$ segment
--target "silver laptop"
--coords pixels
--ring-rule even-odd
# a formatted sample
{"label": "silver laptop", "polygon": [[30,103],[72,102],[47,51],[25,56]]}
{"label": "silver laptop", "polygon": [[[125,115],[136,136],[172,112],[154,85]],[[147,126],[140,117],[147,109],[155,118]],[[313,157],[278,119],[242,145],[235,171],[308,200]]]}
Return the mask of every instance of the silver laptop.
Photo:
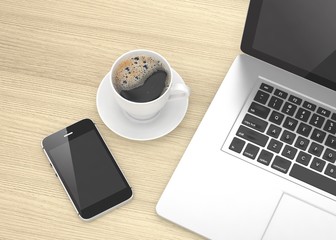
{"label": "silver laptop", "polygon": [[164,218],[210,239],[287,239],[336,239],[336,92],[336,2],[332,0],[321,1],[315,0],[252,0],[248,12],[241,48],[245,54],[237,56],[219,89],[157,205],[157,213]]}

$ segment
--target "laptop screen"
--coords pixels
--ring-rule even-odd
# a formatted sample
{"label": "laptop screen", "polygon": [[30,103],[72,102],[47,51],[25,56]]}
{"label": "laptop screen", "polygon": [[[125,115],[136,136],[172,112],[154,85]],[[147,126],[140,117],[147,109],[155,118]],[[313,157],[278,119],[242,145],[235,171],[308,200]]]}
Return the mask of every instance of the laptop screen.
{"label": "laptop screen", "polygon": [[241,49],[246,53],[301,76],[332,89],[336,90],[336,0],[251,0],[243,37]]}

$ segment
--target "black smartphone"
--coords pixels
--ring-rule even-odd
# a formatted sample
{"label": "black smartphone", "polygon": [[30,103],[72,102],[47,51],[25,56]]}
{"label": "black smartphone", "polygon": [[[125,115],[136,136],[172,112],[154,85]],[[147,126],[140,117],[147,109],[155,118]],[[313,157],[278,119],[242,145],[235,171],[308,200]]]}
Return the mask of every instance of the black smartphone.
{"label": "black smartphone", "polygon": [[80,217],[84,220],[90,220],[106,211],[124,203],[132,198],[132,190],[110,151],[98,131],[94,123],[89,119],[84,119],[53,134],[42,140],[42,147],[45,152],[56,175],[60,180],[75,208]]}

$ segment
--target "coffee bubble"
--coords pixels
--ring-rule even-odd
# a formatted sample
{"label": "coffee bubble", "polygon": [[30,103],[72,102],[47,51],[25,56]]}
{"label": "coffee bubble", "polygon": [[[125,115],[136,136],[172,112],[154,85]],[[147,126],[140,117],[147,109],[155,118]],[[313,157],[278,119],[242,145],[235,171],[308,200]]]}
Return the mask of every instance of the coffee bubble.
{"label": "coffee bubble", "polygon": [[[112,79],[114,86],[118,93],[122,91],[127,91],[142,86],[149,77],[154,73],[160,70],[166,71],[165,70],[160,61],[148,56],[143,55],[139,55],[126,59],[120,63],[113,74],[114,78]],[[164,93],[169,84],[167,77],[166,85],[163,91]]]}

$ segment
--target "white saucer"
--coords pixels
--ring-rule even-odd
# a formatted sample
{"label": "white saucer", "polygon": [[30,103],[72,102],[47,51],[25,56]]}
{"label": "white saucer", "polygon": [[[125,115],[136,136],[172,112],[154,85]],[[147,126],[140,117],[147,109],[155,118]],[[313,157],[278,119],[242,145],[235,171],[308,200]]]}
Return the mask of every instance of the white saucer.
{"label": "white saucer", "polygon": [[[161,111],[153,120],[145,122],[134,121],[127,117],[115,101],[111,93],[112,87],[110,84],[110,71],[101,82],[97,92],[96,101],[98,112],[102,120],[108,128],[120,136],[133,140],[152,140],[166,135],[177,127],[183,119],[187,111],[189,97],[182,98],[178,98],[174,100],[168,101],[164,108]],[[184,82],[180,75],[173,69],[173,79],[177,82]]]}

